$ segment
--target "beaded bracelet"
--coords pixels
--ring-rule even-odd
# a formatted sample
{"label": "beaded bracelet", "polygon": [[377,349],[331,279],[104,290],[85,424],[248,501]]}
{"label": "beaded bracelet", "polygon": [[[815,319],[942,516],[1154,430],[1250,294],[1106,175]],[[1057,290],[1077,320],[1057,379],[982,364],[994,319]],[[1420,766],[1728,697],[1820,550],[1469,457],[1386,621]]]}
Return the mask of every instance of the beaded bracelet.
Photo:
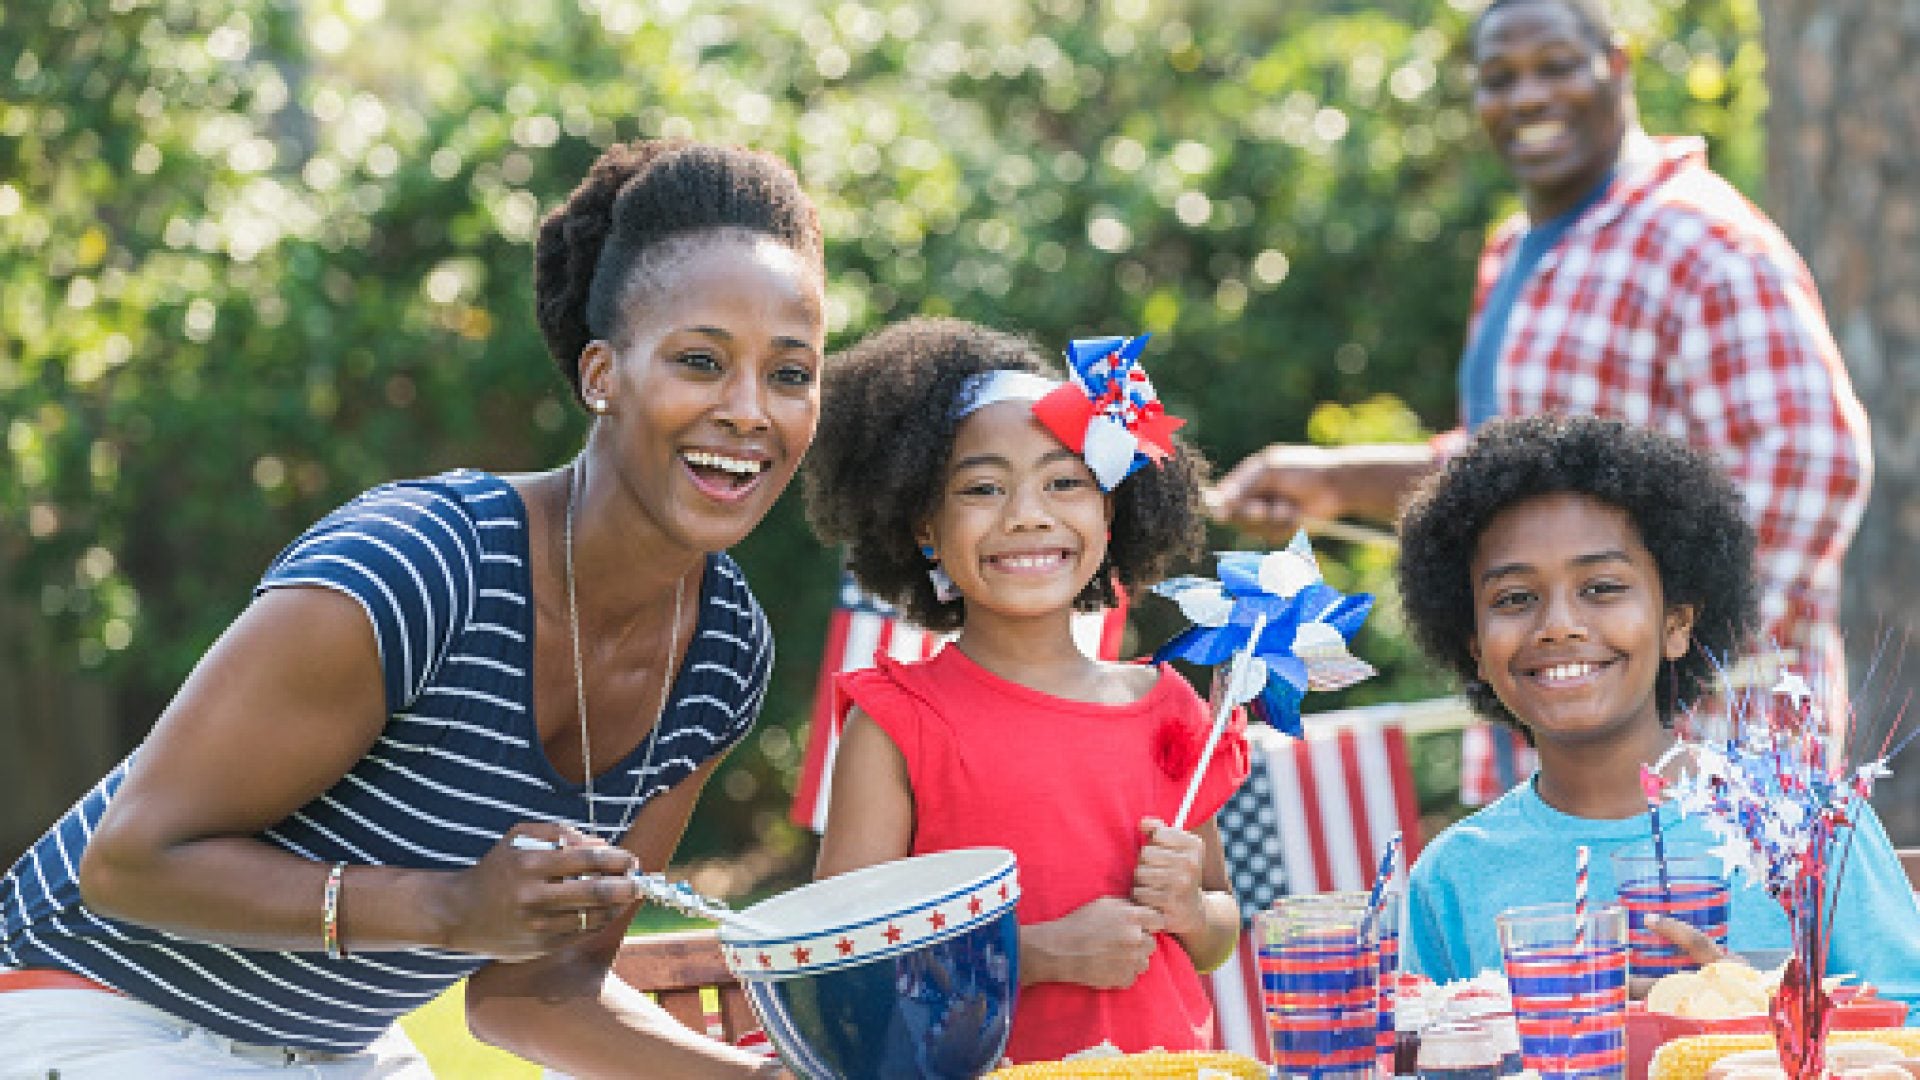
{"label": "beaded bracelet", "polygon": [[322,908],[322,941],[325,954],[329,959],[338,960],[345,958],[346,952],[341,943],[339,932],[339,911],[340,893],[345,867],[345,863],[336,863],[331,868],[324,888]]}

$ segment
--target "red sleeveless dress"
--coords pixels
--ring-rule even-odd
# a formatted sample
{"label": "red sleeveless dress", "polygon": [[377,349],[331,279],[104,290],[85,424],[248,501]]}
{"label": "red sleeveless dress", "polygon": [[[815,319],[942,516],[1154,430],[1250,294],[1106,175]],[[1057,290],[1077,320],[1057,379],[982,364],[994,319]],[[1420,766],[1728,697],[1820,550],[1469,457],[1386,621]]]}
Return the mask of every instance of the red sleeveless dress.
{"label": "red sleeveless dress", "polygon": [[[876,668],[840,675],[836,685],[840,718],[855,704],[884,730],[905,757],[917,816],[912,855],[977,845],[1004,847],[1015,852],[1022,892],[1017,919],[1023,925],[1054,920],[1101,896],[1128,897],[1141,843],[1138,822],[1146,816],[1172,821],[1211,723],[1206,705],[1179,674],[1163,665],[1155,687],[1139,701],[1121,706],[1060,699],[999,678],[950,645],[930,660],[907,665],[881,658]],[[1196,969],[1176,937],[1162,933],[1147,971],[1127,989],[1103,990],[1066,983],[1035,983],[1021,988],[1007,1058],[1016,1063],[1051,1060],[1109,1041],[1123,1051],[1215,1049],[1217,1041],[1213,1012]],[[1249,757],[1241,719],[1236,716],[1219,743],[1192,812],[1191,823],[1208,820],[1248,775]]]}

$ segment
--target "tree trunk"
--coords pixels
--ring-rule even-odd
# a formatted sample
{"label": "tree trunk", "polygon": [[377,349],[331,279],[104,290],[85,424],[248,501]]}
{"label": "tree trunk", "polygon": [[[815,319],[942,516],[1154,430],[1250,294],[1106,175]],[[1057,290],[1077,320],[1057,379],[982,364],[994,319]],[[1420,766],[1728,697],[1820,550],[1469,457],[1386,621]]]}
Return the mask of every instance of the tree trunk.
{"label": "tree trunk", "polygon": [[[1763,0],[1768,65],[1768,201],[1775,218],[1806,258],[1819,285],[1834,333],[1872,420],[1876,470],[1871,502],[1847,563],[1843,616],[1855,686],[1861,686],[1858,721],[1872,731],[1884,727],[1908,700],[1920,711],[1920,640],[1906,640],[1920,620],[1920,422],[1920,64],[1920,0]],[[1893,761],[1894,775],[1873,800],[1898,844],[1920,844],[1920,752]],[[1875,666],[1875,652],[1885,642],[1886,653]]]}

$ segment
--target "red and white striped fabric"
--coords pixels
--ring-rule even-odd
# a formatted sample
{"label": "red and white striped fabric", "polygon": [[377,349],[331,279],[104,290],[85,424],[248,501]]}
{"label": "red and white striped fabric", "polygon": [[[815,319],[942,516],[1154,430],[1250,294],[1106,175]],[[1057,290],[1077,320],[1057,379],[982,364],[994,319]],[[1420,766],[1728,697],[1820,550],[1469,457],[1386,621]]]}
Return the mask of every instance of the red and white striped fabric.
{"label": "red and white striped fabric", "polygon": [[1461,753],[1460,803],[1470,807],[1483,806],[1495,800],[1517,783],[1530,777],[1538,766],[1537,756],[1518,729],[1477,720],[1462,730]]}
{"label": "red and white striped fabric", "polygon": [[[1276,895],[1367,889],[1388,839],[1397,831],[1403,835],[1403,865],[1410,865],[1421,847],[1418,804],[1408,757],[1406,732],[1377,707],[1306,717],[1306,738],[1295,739],[1258,724],[1247,731],[1254,759],[1252,776],[1217,817],[1229,866],[1243,910],[1250,913],[1268,907]],[[1236,953],[1208,979],[1224,1048],[1270,1060],[1256,960],[1250,931],[1243,931]]]}
{"label": "red and white striped fabric", "polygon": [[[818,833],[824,832],[829,803],[833,759],[839,734],[837,717],[833,715],[833,675],[872,666],[877,655],[900,661],[916,661],[932,657],[947,639],[900,620],[891,608],[865,595],[849,577],[843,579],[839,602],[831,617],[816,688],[807,748],[790,813],[791,820]],[[1125,596],[1115,609],[1075,615],[1074,632],[1084,650],[1103,659],[1117,659],[1125,624]]]}

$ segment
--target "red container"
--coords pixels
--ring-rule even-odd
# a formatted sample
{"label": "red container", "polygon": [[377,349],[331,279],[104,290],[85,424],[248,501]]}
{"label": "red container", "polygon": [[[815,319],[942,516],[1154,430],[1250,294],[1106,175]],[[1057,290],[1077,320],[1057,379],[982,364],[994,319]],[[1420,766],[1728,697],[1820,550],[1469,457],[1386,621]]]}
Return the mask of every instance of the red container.
{"label": "red container", "polygon": [[[1660,1045],[1678,1038],[1707,1034],[1765,1034],[1771,1031],[1769,1018],[1765,1014],[1713,1019],[1690,1018],[1646,1011],[1642,1002],[1630,1002],[1627,1015],[1627,1080],[1645,1080],[1652,1056]],[[1832,993],[1835,1004],[1833,1030],[1867,1030],[1901,1027],[1905,1022],[1908,1007],[1902,1002],[1879,998],[1873,986],[1836,988]]]}

